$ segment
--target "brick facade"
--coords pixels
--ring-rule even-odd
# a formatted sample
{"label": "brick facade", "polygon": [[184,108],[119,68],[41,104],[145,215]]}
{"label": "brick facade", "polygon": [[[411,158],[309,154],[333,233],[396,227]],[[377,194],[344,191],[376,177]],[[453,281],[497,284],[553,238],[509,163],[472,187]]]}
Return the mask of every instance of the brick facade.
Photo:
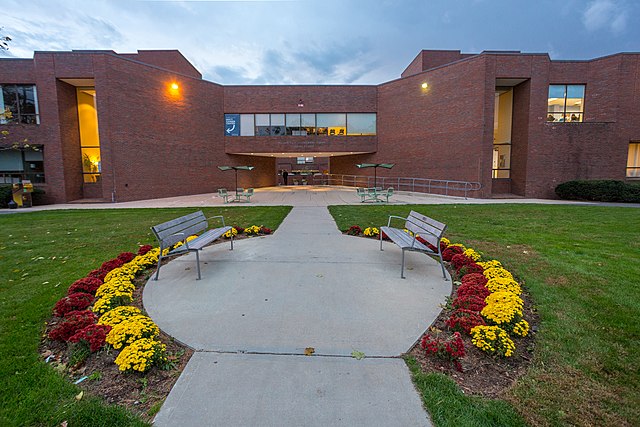
{"label": "brick facade", "polygon": [[[203,80],[199,72],[177,51],[145,51],[121,55],[107,51],[36,52],[33,59],[0,59],[0,84],[36,84],[40,118],[40,125],[2,125],[10,134],[10,142],[27,138],[31,144],[44,144],[46,184],[42,184],[50,202],[65,202],[85,198],[100,198],[110,202],[213,192],[220,187],[234,188],[235,173],[218,171],[218,165],[254,165],[254,171],[237,173],[240,187],[261,187],[279,184],[278,169],[297,166],[288,157],[333,153],[332,158],[320,157],[316,162],[336,174],[372,175],[374,171],[355,168],[359,162],[387,162],[397,164],[392,170],[379,170],[380,176],[428,178],[481,182],[482,190],[474,196],[487,197],[500,193],[552,199],[556,184],[573,179],[624,179],[629,141],[640,139],[640,54],[619,54],[587,61],[551,61],[547,54],[523,54],[515,52],[484,52],[480,54],[422,50],[398,79],[375,86],[315,85],[285,86],[223,86]],[[283,136],[230,137],[224,135],[224,113],[377,113],[377,136]],[[75,86],[92,85],[96,90],[102,173],[99,183],[83,183]],[[497,82],[508,84],[513,91],[511,146],[511,175],[509,179],[492,179],[494,101]],[[580,84],[586,86],[583,123],[546,122],[549,84]],[[172,92],[168,86],[174,81],[180,88]]]}

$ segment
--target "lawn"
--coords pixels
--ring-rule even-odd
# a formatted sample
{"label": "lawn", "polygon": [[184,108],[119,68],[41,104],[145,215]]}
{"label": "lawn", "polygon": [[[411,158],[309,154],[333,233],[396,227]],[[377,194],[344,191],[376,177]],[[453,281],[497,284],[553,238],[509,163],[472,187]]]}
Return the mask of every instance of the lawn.
{"label": "lawn", "polygon": [[640,417],[640,296],[640,210],[635,208],[539,205],[424,205],[420,206],[349,206],[329,207],[341,230],[357,223],[360,227],[385,225],[389,214],[405,216],[413,209],[448,224],[447,236],[454,242],[464,243],[500,261],[522,281],[532,296],[541,319],[535,356],[530,371],[505,393],[504,401],[481,401],[461,395],[452,390],[452,382],[441,375],[419,373],[412,364],[416,382],[437,425],[518,425],[517,417],[503,418],[500,414],[513,408],[531,425],[602,425],[615,426],[636,425]]}
{"label": "lawn", "polygon": [[[70,426],[124,426],[145,424],[121,408],[105,406],[96,398],[74,399],[80,390],[39,360],[38,347],[44,324],[57,300],[64,295],[70,284],[107,260],[124,251],[135,251],[139,244],[157,244],[150,230],[151,226],[194,211],[194,208],[178,209],[116,209],[49,211],[0,215],[0,391],[0,426],[44,425],[59,426],[65,419]],[[224,215],[227,224],[240,226],[259,225],[276,229],[289,211],[290,207],[230,207],[204,210],[206,216]]]}

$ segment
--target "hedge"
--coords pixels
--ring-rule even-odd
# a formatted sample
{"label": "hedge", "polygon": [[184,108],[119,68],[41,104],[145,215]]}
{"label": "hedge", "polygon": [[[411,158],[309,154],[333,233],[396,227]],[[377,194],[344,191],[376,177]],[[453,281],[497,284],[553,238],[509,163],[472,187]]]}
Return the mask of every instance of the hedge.
{"label": "hedge", "polygon": [[561,183],[556,187],[555,192],[558,197],[568,200],[580,200],[610,202],[640,203],[640,185],[635,183],[628,183],[623,181],[609,180],[577,180]]}
{"label": "hedge", "polygon": [[[0,185],[0,208],[7,208],[9,203],[12,199],[12,185]],[[34,205],[38,205],[43,204],[43,195],[46,193],[41,189],[34,186],[34,190],[32,194],[32,201]]]}

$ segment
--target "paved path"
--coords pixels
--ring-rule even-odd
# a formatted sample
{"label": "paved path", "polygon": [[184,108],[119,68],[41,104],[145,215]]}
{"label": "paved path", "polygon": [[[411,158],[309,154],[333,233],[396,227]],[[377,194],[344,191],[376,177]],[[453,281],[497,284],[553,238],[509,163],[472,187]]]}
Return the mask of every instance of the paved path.
{"label": "paved path", "polygon": [[[407,253],[407,280],[400,279],[400,250],[388,242],[381,253],[377,241],[341,235],[323,202],[294,208],[273,236],[239,240],[231,252],[227,243],[206,248],[201,256],[203,281],[195,281],[194,255],[181,257],[162,267],[159,281],[149,281],[144,292],[144,306],[161,329],[197,350],[155,419],[155,425],[311,425],[425,426],[430,424],[403,360],[396,357],[408,350],[435,318],[451,289],[451,282],[443,280],[439,264],[424,255]],[[364,352],[367,358],[359,361],[349,356],[354,351]],[[313,347],[316,352],[312,358],[303,355],[306,347]]]}

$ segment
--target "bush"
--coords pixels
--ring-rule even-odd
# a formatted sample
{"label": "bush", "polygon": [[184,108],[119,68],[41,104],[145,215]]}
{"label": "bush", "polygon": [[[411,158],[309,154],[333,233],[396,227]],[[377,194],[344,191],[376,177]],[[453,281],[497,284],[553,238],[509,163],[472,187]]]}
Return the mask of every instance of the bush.
{"label": "bush", "polygon": [[[0,185],[0,208],[8,208],[8,203],[13,199],[12,192],[12,185]],[[44,204],[44,199],[45,191],[35,186],[32,195],[32,201],[33,205],[40,205]]]}
{"label": "bush", "polygon": [[67,341],[79,331],[91,325],[95,324],[97,320],[97,316],[89,310],[83,311],[75,311],[68,313],[66,317],[61,320],[61,322],[52,329],[49,334],[49,339],[56,340]]}
{"label": "bush", "polygon": [[103,283],[101,280],[94,277],[86,277],[76,281],[69,287],[68,291],[68,295],[80,292],[86,293],[94,296],[96,291]]}
{"label": "bush", "polygon": [[77,292],[68,295],[60,299],[56,304],[54,308],[54,314],[59,317],[64,317],[69,313],[73,311],[80,310],[84,310],[91,305],[94,299],[93,295],[87,293],[81,292]]}
{"label": "bush", "polygon": [[556,195],[562,199],[572,200],[600,201],[605,202],[617,202],[640,203],[640,185],[628,183],[623,181],[607,180],[597,180],[585,181],[575,180],[577,181],[569,181],[558,185],[555,190]]}

